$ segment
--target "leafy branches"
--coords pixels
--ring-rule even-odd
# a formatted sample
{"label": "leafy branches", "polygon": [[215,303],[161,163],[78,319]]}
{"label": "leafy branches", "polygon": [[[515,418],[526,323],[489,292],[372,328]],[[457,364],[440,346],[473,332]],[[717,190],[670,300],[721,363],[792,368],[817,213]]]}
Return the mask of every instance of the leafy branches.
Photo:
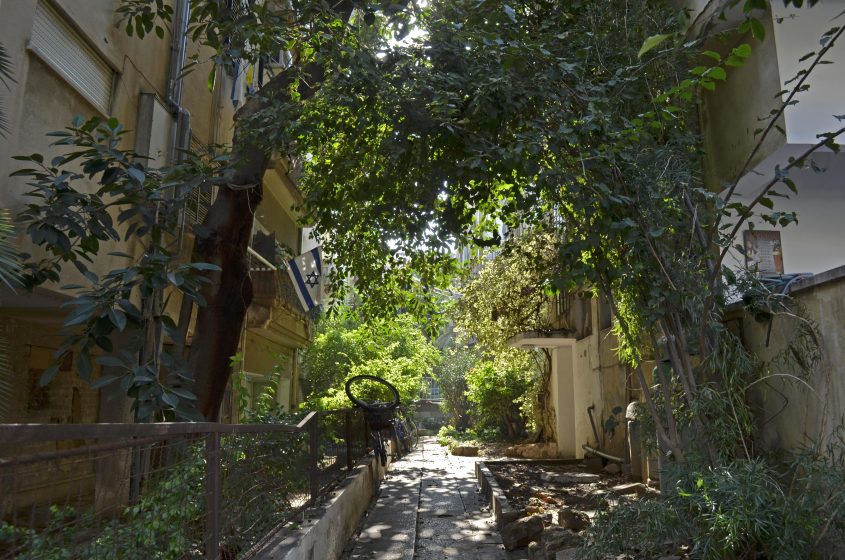
{"label": "leafy branches", "polygon": [[347,309],[343,312],[321,318],[314,342],[304,353],[304,382],[308,393],[306,407],[322,409],[345,408],[351,405],[344,391],[344,383],[350,377],[360,374],[376,375],[390,381],[399,391],[402,402],[408,403],[419,397],[423,389],[423,377],[431,374],[439,359],[439,354],[434,346],[428,341],[420,328],[408,314],[390,319],[374,319],[363,321],[352,311]]}
{"label": "leafy branches", "polygon": [[[287,132],[289,145],[304,161],[305,211],[326,237],[341,277],[355,274],[365,298],[372,292],[384,308],[392,302],[382,287],[398,275],[442,282],[452,264],[446,253],[456,244],[495,245],[498,223],[549,231],[545,257],[529,265],[549,274],[532,290],[501,270],[490,275],[503,289],[466,293],[460,307],[480,317],[469,330],[494,347],[531,322],[539,301],[551,293],[587,287],[605,293],[613,305],[623,357],[641,374],[641,388],[652,409],[662,442],[678,461],[686,461],[689,442],[703,445],[691,453],[713,463],[736,452],[730,438],[748,434],[748,410],[737,388],[747,385],[747,354],[722,334],[721,315],[724,304],[722,256],[757,203],[767,204],[765,196],[749,205],[723,200],[704,186],[694,104],[701,91],[712,91],[753,54],[751,46],[743,42],[724,55],[706,50],[707,64],[698,65],[700,46],[694,41],[651,55],[660,42],[681,34],[683,22],[653,5],[618,2],[568,4],[563,8],[540,2],[512,6],[499,1],[444,0],[430,4],[420,15],[421,40],[399,45],[374,42],[370,48],[344,52],[318,92],[305,102]],[[671,366],[656,389],[669,413],[658,410],[641,362],[652,357],[665,358]],[[745,19],[739,31],[763,40],[756,14],[767,4],[750,0],[743,3]],[[737,427],[711,440],[706,425],[725,411]],[[686,416],[674,418],[671,405],[676,396],[686,407]],[[697,403],[705,395],[726,405],[717,411]],[[695,356],[722,356],[731,363],[713,364]],[[503,327],[495,344],[482,329]],[[834,145],[835,131],[811,149]],[[838,39],[837,29],[825,35],[825,48]],[[740,218],[728,228],[722,228],[731,211]],[[786,180],[787,167],[770,184]],[[800,77],[795,95],[806,85]],[[650,355],[659,347],[666,356]],[[785,214],[769,218],[790,221]],[[684,437],[689,430],[702,437]]]}
{"label": "leafy branches", "polygon": [[[0,83],[9,90],[9,86],[8,82],[13,82],[12,63],[4,45],[0,42]],[[2,100],[0,100],[0,136],[5,136],[5,134],[8,130],[8,124]]]}
{"label": "leafy branches", "polygon": [[[183,357],[163,350],[164,335],[178,341],[180,329],[166,311],[170,298],[177,292],[203,306],[200,285],[207,281],[202,272],[217,269],[213,264],[180,262],[176,249],[179,241],[171,232],[177,231],[184,201],[194,189],[211,188],[219,162],[204,161],[193,155],[174,167],[156,170],[145,166],[134,154],[121,150],[118,145],[125,131],[115,118],[105,121],[95,118],[85,122],[80,117],[68,130],[51,133],[57,146],[70,147],[71,151],[53,158],[48,164],[40,153],[16,158],[33,166],[13,173],[28,178],[30,203],[21,214],[21,221],[34,244],[45,248],[45,257],[25,264],[29,286],[58,281],[65,266],[73,264],[82,282],[63,287],[78,294],[64,305],[72,309],[64,322],[68,336],[40,381],[45,385],[55,376],[63,359],[74,351],[76,371],[96,389],[117,381],[134,400],[139,420],[162,414],[194,419],[192,377],[186,370]],[[109,255],[128,264],[98,276],[87,266],[112,244],[126,244],[135,254],[112,250]],[[115,372],[93,379],[94,361]],[[115,337],[120,337],[119,351],[115,353]],[[98,352],[112,354],[92,358]]]}

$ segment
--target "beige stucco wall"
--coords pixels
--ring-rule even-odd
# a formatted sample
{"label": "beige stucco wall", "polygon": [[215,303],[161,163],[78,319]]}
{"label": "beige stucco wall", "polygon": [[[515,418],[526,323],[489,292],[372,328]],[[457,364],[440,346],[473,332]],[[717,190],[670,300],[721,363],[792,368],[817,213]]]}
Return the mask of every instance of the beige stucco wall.
{"label": "beige stucco wall", "polygon": [[[44,135],[68,126],[74,117],[114,116],[130,131],[124,138],[123,149],[133,149],[135,140],[132,130],[137,127],[138,103],[140,93],[152,93],[163,103],[166,96],[170,46],[169,32],[160,40],[154,33],[142,39],[127,36],[123,28],[116,28],[115,2],[111,0],[63,0],[50,3],[80,35],[117,73],[109,115],[102,115],[81,95],[48,65],[26,47],[31,35],[36,0],[20,0],[0,4],[0,36],[12,59],[15,81],[3,96],[9,131],[6,138],[0,138],[0,206],[18,211],[26,201],[23,193],[27,190],[24,179],[8,177],[11,172],[26,165],[11,159],[14,155],[40,153],[50,156],[59,150],[48,146],[52,140]],[[185,78],[183,104],[192,114],[191,124],[194,137],[203,144],[228,142],[231,138],[233,108],[223,90],[227,87],[228,79],[220,78],[215,92],[208,91],[206,81],[211,62],[199,66]],[[123,266],[123,259],[106,255],[111,250],[127,251],[126,245],[105,244],[92,270],[99,273]],[[63,283],[78,283],[81,278],[73,269],[63,273]],[[36,255],[41,254],[21,238],[22,250]],[[191,44],[188,52],[196,52],[198,47]],[[47,285],[48,289],[61,292],[58,287]]]}
{"label": "beige stucco wall", "polygon": [[[556,422],[556,433],[559,453],[565,458],[581,458],[585,455],[582,445],[599,446],[603,451],[621,457],[626,457],[625,427],[624,410],[628,403],[627,370],[615,355],[616,341],[609,329],[594,332],[579,340],[570,339],[552,350],[552,367],[551,390]],[[619,423],[612,434],[603,429],[606,420],[613,415],[613,408],[622,407],[622,412],[614,416]],[[594,406],[593,415],[600,441],[596,441],[588,413],[589,406]],[[591,307],[593,315],[592,325],[598,325],[597,303],[594,299]]]}
{"label": "beige stucco wall", "polygon": [[[821,335],[821,361],[807,376],[793,365],[787,366],[777,363],[770,363],[768,374],[778,375],[754,386],[752,396],[758,408],[758,446],[767,449],[783,448],[793,449],[825,438],[845,420],[845,333],[843,322],[845,315],[845,266],[803,284],[819,284],[793,292],[795,299],[806,311],[806,316],[817,324]],[[763,360],[770,361],[795,342],[796,320],[779,316],[774,321],[768,346],[766,342],[768,323],[761,323],[745,313],[735,320],[740,321],[742,338],[747,348]],[[805,380],[806,384],[789,378],[784,375],[795,375]]]}
{"label": "beige stucco wall", "polygon": [[575,418],[577,406],[574,387],[575,380],[573,350],[572,346],[563,346],[552,350],[550,390],[552,397],[552,405],[555,411],[555,421],[556,439],[559,453],[565,458],[571,458],[579,456],[578,434],[575,429]]}
{"label": "beige stucco wall", "polygon": [[[15,81],[8,90],[0,88],[9,130],[6,138],[0,137],[0,206],[19,210],[24,203],[25,181],[19,178],[9,178],[9,174],[25,165],[10,158],[15,155],[41,153],[49,158],[58,149],[49,147],[51,140],[44,134],[67,127],[76,115],[89,118],[98,114],[97,110],[62,77],[26,47],[31,35],[37,0],[3,0],[0,4],[0,39],[11,57]],[[116,27],[116,0],[44,0],[56,9],[81,37],[117,73],[108,116],[116,117],[130,131],[124,138],[123,149],[134,149],[140,94],[152,94],[166,107],[167,80],[171,43],[169,30],[161,40],[154,33],[142,39],[128,36],[123,28]],[[211,65],[209,52],[200,52],[197,44],[188,44],[188,55],[198,52],[205,61],[184,77],[182,105],[190,112],[193,138],[201,144],[227,144],[231,142],[235,109],[230,99],[231,80],[218,70],[214,92],[208,90],[207,81]],[[60,345],[59,329],[66,310],[58,308],[67,294],[58,286],[70,283],[88,284],[71,265],[63,270],[61,282],[40,287],[37,297],[0,290],[0,311],[11,317],[24,317],[37,307],[46,319],[41,327],[43,336],[50,338],[43,346],[52,351]],[[278,237],[297,249],[299,233],[290,206],[295,200],[295,187],[276,177],[267,190],[265,218],[268,228],[279,233]],[[274,310],[272,323],[266,330],[279,348],[289,350],[306,345],[310,337],[309,324],[298,314],[294,317],[287,309]],[[103,244],[95,264],[89,268],[100,274],[126,265],[125,259],[106,255],[115,250],[136,254],[135,247],[123,244]],[[105,420],[118,421],[126,418],[121,407],[110,406],[103,409],[112,415]],[[288,405],[299,387],[293,377],[284,383]],[[39,252],[20,235],[20,249],[38,256]],[[189,234],[182,245],[182,257],[189,257],[192,239]],[[168,311],[175,316],[179,306],[178,296],[171,299]],[[20,340],[14,337],[12,354],[20,354]],[[25,383],[14,390],[27,391]],[[8,400],[4,392],[0,390],[0,399]],[[85,420],[96,421],[96,416]]]}
{"label": "beige stucco wall", "polygon": [[[716,41],[706,47],[725,55],[740,43],[749,43],[754,50],[743,66],[728,68],[728,79],[724,82],[718,82],[715,92],[704,92],[700,115],[705,155],[703,162],[707,184],[714,191],[722,191],[721,182],[731,179],[737,175],[757,142],[758,136],[754,134],[755,130],[765,127],[767,123],[759,121],[780,105],[774,94],[781,89],[775,41],[771,39],[760,43],[747,36],[726,45]],[[786,142],[780,134],[770,134],[751,162],[752,167],[767,157]],[[773,36],[771,18],[762,18],[769,38]],[[782,128],[784,124],[782,117],[778,123]]]}

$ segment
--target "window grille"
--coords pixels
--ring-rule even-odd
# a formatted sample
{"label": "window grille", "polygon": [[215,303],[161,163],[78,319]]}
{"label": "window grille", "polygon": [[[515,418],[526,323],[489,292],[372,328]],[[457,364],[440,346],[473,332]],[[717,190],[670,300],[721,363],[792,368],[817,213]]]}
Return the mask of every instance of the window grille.
{"label": "window grille", "polygon": [[216,191],[217,187],[198,187],[193,189],[187,198],[185,204],[185,223],[186,227],[196,224],[202,224],[216,196]]}
{"label": "window grille", "polygon": [[[216,198],[218,186],[195,187],[187,197],[185,202],[184,219],[185,226],[188,230],[193,224],[202,224],[211,206]],[[208,154],[209,158],[213,156],[206,147],[194,138],[191,139],[191,149],[194,153],[201,154]]]}

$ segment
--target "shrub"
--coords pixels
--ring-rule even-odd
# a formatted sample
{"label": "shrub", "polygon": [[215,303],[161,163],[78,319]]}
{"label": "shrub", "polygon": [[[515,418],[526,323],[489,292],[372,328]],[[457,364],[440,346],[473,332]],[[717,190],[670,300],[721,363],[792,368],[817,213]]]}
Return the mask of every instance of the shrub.
{"label": "shrub", "polygon": [[323,317],[313,345],[306,350],[304,360],[304,375],[309,393],[303,408],[323,410],[351,407],[344,390],[345,381],[354,375],[365,374],[374,375],[385,379],[395,385],[403,403],[409,403],[421,396],[424,390],[423,377],[431,374],[439,359],[439,352],[428,340],[417,324],[409,316],[400,316],[387,321],[383,319],[361,322],[354,318],[347,312],[335,317]]}
{"label": "shrub", "polygon": [[661,499],[622,504],[614,510],[601,513],[587,532],[582,554],[585,559],[602,559],[635,552],[645,558],[676,553],[681,546],[690,547],[690,558],[716,559],[720,558],[786,560],[801,558],[841,558],[845,532],[845,510],[841,495],[845,487],[845,470],[841,441],[823,454],[810,450],[793,455],[788,462],[765,459],[744,460],[717,467],[664,472],[663,476],[676,480],[674,488]]}
{"label": "shrub", "polygon": [[466,430],[471,426],[470,403],[467,393],[468,389],[466,377],[468,373],[479,362],[479,355],[478,350],[468,347],[445,349],[440,363],[434,371],[434,378],[439,385],[443,401],[441,407],[447,418],[448,424],[460,430]]}
{"label": "shrub", "polygon": [[480,427],[499,427],[509,438],[515,438],[524,434],[527,426],[527,409],[530,404],[530,396],[534,394],[539,372],[530,355],[523,352],[513,352],[500,354],[495,361],[485,361],[478,364],[467,373],[468,396],[473,414],[478,418]]}

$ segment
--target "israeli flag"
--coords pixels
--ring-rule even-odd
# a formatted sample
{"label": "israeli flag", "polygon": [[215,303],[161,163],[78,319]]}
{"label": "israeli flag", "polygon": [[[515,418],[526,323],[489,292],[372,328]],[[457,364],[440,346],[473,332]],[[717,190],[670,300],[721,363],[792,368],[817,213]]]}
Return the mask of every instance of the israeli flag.
{"label": "israeli flag", "polygon": [[305,310],[309,311],[321,303],[322,265],[318,247],[288,261],[287,270],[295,288],[300,302]]}

